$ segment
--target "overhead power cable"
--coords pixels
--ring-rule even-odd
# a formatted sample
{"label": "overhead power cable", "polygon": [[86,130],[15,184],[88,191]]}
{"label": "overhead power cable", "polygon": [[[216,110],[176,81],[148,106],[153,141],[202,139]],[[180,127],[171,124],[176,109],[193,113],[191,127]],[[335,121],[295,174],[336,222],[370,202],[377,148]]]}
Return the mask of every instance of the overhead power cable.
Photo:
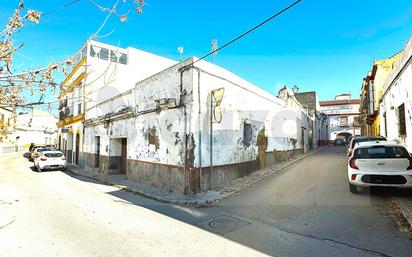
{"label": "overhead power cable", "polygon": [[285,8],[279,11],[275,14],[252,28],[245,32],[218,48],[205,55],[192,63],[192,65],[198,62],[199,61],[204,59],[223,49],[239,40],[247,35],[251,33],[260,27],[279,16],[287,11],[292,8],[300,2],[303,0],[297,0]]}
{"label": "overhead power cable", "polygon": [[60,6],[56,8],[43,13],[42,12],[42,16],[45,16],[50,14],[56,11],[70,6],[81,1],[82,0],[73,0],[75,1],[67,2],[67,3]]}

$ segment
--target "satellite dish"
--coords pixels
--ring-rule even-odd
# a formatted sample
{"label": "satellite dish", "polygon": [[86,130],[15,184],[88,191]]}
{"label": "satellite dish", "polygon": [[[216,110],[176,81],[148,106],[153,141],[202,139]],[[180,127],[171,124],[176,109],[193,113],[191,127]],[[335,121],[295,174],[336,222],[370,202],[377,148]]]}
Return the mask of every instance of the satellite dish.
{"label": "satellite dish", "polygon": [[216,106],[214,109],[213,116],[214,114],[214,119],[216,123],[220,123],[222,120],[222,110],[220,106]]}

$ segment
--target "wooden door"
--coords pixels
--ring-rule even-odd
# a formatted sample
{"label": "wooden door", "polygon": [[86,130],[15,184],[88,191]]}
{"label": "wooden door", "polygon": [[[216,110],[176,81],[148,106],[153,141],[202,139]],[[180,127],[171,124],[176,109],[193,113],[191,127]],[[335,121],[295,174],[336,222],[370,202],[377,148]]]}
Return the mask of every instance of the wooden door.
{"label": "wooden door", "polygon": [[126,138],[122,138],[121,158],[120,173],[122,174],[126,174],[127,156],[127,140]]}

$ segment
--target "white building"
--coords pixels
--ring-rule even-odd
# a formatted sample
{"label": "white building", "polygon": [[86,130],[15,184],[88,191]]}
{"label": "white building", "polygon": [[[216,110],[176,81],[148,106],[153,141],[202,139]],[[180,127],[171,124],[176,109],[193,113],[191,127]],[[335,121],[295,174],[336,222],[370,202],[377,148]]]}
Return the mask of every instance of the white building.
{"label": "white building", "polygon": [[294,107],[228,71],[210,63],[191,58],[137,83],[133,88],[87,109],[85,115],[85,139],[84,149],[87,167],[97,172],[126,174],[129,180],[149,184],[175,192],[186,193],[200,192],[226,184],[237,178],[247,175],[263,166],[270,165],[278,160],[291,155],[293,151],[302,151],[301,135],[302,112],[299,106]]}
{"label": "white building", "polygon": [[360,113],[359,109],[360,105],[360,99],[352,99],[350,94],[342,94],[337,96],[331,101],[321,101],[320,104],[321,111],[328,116],[329,120],[329,138],[331,141],[335,140],[337,136],[343,137],[347,137],[361,134]]}
{"label": "white building", "polygon": [[383,93],[380,105],[380,133],[389,140],[398,140],[408,148],[409,152],[412,152],[412,88],[411,84],[412,78],[412,39],[410,39],[405,48],[402,54],[395,64],[393,69],[386,80],[383,87]]}
{"label": "white building", "polygon": [[72,162],[84,166],[82,152],[82,148],[84,143],[83,130],[84,112],[100,111],[95,106],[114,96],[121,94],[134,87],[135,83],[148,77],[176,63],[175,61],[146,52],[131,47],[123,48],[94,41],[88,41],[85,45],[75,56],[72,61],[73,68],[65,79],[61,88],[60,101],[60,115],[58,124],[59,130],[59,146],[66,154],[69,163]]}
{"label": "white building", "polygon": [[58,143],[57,138],[57,133],[58,129],[56,124],[58,120],[55,116],[47,112],[39,110],[34,109],[27,113],[19,113],[16,118],[16,127],[12,137],[16,139],[16,143],[19,145],[29,146],[31,143],[40,144],[48,144],[55,145]]}

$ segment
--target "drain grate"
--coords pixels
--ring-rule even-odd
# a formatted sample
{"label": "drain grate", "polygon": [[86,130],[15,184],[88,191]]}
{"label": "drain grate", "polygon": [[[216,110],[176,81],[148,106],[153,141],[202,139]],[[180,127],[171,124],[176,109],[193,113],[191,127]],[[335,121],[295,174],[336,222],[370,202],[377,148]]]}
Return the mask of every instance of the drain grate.
{"label": "drain grate", "polygon": [[195,209],[196,208],[210,208],[215,207],[211,204],[213,203],[203,203],[205,204],[200,204],[196,205]]}
{"label": "drain grate", "polygon": [[199,223],[200,226],[210,231],[220,234],[225,234],[236,230],[247,225],[250,225],[251,223],[232,217],[224,215],[223,216],[219,216]]}

